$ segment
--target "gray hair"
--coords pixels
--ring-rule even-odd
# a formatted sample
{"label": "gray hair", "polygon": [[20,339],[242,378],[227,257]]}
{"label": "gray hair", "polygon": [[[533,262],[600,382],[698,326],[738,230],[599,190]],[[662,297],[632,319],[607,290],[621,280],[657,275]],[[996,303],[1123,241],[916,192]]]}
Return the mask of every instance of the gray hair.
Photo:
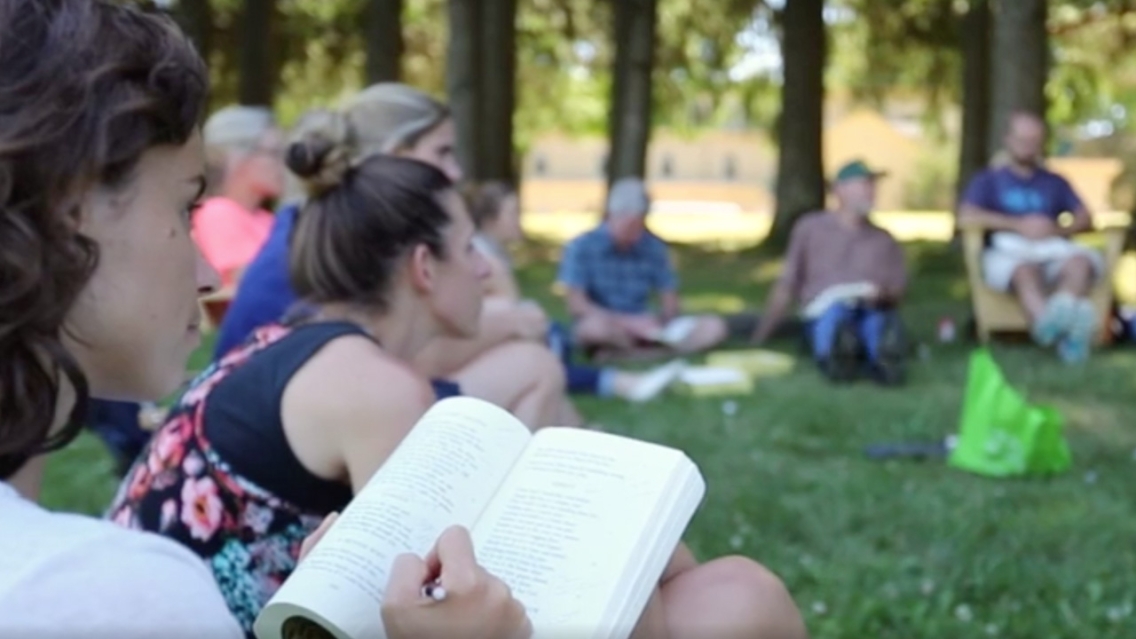
{"label": "gray hair", "polygon": [[229,106],[218,111],[208,118],[203,128],[203,140],[208,147],[249,151],[255,148],[267,131],[276,127],[276,122],[272,111],[264,107],[242,106]]}
{"label": "gray hair", "polygon": [[211,115],[202,128],[202,136],[206,147],[207,182],[211,193],[217,193],[222,188],[233,162],[255,151],[262,141],[266,133],[277,126],[273,112],[265,107],[232,105],[224,108]]}
{"label": "gray hair", "polygon": [[650,198],[643,181],[636,177],[626,177],[618,180],[611,186],[608,196],[606,211],[607,215],[612,217],[645,216],[650,209],[651,203]]}

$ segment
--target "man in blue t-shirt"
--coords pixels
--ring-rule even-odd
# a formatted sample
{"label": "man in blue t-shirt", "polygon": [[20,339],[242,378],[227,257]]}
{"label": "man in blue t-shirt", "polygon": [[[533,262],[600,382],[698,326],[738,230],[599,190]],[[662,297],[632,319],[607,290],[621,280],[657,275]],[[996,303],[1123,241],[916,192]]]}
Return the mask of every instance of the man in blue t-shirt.
{"label": "man in blue t-shirt", "polygon": [[[677,282],[665,242],[645,229],[645,219],[650,207],[650,200],[642,181],[636,178],[623,178],[614,183],[609,194],[605,220],[600,226],[575,238],[565,247],[559,267],[558,284],[566,288],[568,307],[574,321],[573,336],[577,344],[586,350],[620,356],[633,355],[637,349],[670,350],[679,353],[692,353],[712,347],[725,339],[728,330],[723,319],[716,316],[680,316]],[[652,297],[658,295],[658,311],[651,309]]]}
{"label": "man in blue t-shirt", "polygon": [[[1098,253],[1074,243],[1068,238],[1092,229],[1092,220],[1087,209],[1066,180],[1042,167],[1045,126],[1041,119],[1031,114],[1019,112],[1011,116],[1004,141],[1004,160],[975,176],[963,195],[959,212],[959,220],[977,224],[992,231],[983,256],[983,277],[992,289],[1015,294],[1031,321],[1033,339],[1044,346],[1056,345],[1058,353],[1066,362],[1080,362],[1088,357],[1092,339],[1099,325],[1094,306],[1087,298],[1094,281],[1104,273],[1103,259]],[[1060,219],[1063,214],[1071,214],[1071,223],[1062,226]]]}

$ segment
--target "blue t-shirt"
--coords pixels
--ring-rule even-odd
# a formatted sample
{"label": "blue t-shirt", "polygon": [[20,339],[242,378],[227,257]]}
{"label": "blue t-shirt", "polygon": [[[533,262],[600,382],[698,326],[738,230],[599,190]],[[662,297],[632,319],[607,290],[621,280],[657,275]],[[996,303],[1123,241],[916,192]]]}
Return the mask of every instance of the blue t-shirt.
{"label": "blue t-shirt", "polygon": [[270,235],[241,278],[236,294],[227,310],[221,325],[214,353],[215,360],[236,346],[244,342],[255,329],[280,320],[298,299],[290,283],[288,260],[289,240],[298,210],[297,205],[289,205],[277,213]]}
{"label": "blue t-shirt", "polygon": [[1067,212],[1072,213],[1083,207],[1081,201],[1067,181],[1059,175],[1040,168],[1035,169],[1029,177],[1024,177],[1006,167],[984,170],[974,177],[967,187],[962,199],[963,203],[984,209],[1009,215],[1043,214],[1054,219]]}
{"label": "blue t-shirt", "polygon": [[677,286],[677,280],[670,261],[666,242],[646,231],[634,245],[622,249],[617,246],[606,226],[602,225],[572,240],[565,248],[559,268],[558,281],[566,286],[583,291],[592,302],[606,309],[620,313],[637,314],[648,312],[652,292],[673,291]]}

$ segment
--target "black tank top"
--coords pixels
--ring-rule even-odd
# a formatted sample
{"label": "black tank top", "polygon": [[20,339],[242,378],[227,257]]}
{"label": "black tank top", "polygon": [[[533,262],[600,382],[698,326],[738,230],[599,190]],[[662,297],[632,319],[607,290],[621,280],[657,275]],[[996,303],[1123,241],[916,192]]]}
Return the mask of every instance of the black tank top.
{"label": "black tank top", "polygon": [[304,468],[286,440],[281,415],[282,394],[293,376],[308,360],[331,341],[348,335],[370,336],[355,324],[344,322],[318,322],[289,327],[275,325],[258,329],[245,344],[228,353],[198,376],[173,407],[167,419],[128,474],[107,516],[119,524],[168,536],[205,559],[230,609],[248,634],[257,614],[295,567],[301,543],[330,512],[343,510],[353,496],[347,483],[319,478]]}
{"label": "black tank top", "polygon": [[319,322],[293,327],[290,333],[262,350],[237,367],[211,391],[204,410],[204,433],[215,449],[230,465],[233,471],[303,508],[328,512],[341,509],[352,497],[351,486],[317,477],[304,467],[287,441],[281,416],[281,405],[284,391],[292,377],[307,361],[332,340],[347,335],[361,335],[370,338],[369,334],[356,325],[348,322]]}

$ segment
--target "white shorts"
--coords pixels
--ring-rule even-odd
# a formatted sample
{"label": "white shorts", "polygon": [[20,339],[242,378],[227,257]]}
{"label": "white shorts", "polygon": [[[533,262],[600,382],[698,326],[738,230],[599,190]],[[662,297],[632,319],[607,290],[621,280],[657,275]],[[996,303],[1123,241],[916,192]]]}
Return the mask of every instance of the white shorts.
{"label": "white shorts", "polygon": [[1067,245],[1063,255],[1056,255],[1046,258],[1031,258],[1020,253],[993,247],[984,250],[982,258],[983,275],[986,283],[990,288],[1000,292],[1009,292],[1014,272],[1021,266],[1027,264],[1038,264],[1041,268],[1043,277],[1046,283],[1052,285],[1058,280],[1061,270],[1067,261],[1077,256],[1083,256],[1089,259],[1093,266],[1094,277],[1099,278],[1105,271],[1104,259],[1099,252],[1067,240],[1062,240]]}

